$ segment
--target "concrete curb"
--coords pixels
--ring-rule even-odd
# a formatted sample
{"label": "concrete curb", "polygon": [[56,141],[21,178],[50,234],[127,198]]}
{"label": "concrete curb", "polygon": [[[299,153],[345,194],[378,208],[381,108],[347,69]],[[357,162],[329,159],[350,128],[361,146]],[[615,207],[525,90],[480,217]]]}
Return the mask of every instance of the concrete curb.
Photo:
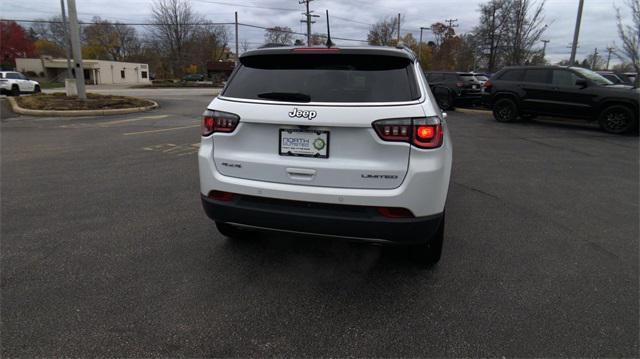
{"label": "concrete curb", "polygon": [[159,107],[158,103],[152,100],[146,99],[141,99],[152,103],[152,105],[141,107],[118,109],[90,110],[40,110],[26,109],[19,106],[14,97],[8,97],[9,102],[14,113],[25,115],[37,116],[58,117],[96,116],[115,115],[143,112]]}

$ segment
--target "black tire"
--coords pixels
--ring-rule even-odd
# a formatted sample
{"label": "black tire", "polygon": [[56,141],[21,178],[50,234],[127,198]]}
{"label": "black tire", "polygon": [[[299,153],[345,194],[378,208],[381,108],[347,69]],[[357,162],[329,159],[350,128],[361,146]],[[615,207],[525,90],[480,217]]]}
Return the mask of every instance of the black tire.
{"label": "black tire", "polygon": [[41,91],[41,89],[39,85],[36,85],[34,89],[34,93],[40,93]]}
{"label": "black tire", "polygon": [[445,215],[443,214],[440,224],[436,232],[427,244],[419,245],[410,249],[412,250],[411,254],[413,258],[422,264],[431,265],[438,263],[440,261],[443,247],[445,223]]}
{"label": "black tire", "polygon": [[493,115],[495,119],[499,122],[513,122],[517,120],[518,116],[518,109],[516,103],[512,100],[507,98],[503,98],[497,100],[493,105]]}
{"label": "black tire", "polygon": [[10,95],[13,96],[19,96],[20,94],[20,90],[18,86],[17,85],[13,85],[11,89],[11,91]]}
{"label": "black tire", "polygon": [[621,134],[631,131],[638,125],[638,120],[634,115],[633,111],[629,107],[622,105],[612,105],[606,108],[599,114],[599,123],[601,128],[608,133]]}
{"label": "black tire", "polygon": [[233,225],[224,222],[216,221],[215,223],[218,230],[221,234],[229,238],[234,239],[239,239],[248,238],[250,231],[241,229]]}

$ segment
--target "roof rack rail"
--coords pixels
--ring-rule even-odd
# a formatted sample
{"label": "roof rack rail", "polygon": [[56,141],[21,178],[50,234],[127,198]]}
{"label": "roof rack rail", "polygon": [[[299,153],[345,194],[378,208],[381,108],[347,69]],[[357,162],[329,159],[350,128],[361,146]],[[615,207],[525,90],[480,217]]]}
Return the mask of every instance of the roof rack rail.
{"label": "roof rack rail", "polygon": [[411,56],[413,61],[417,60],[417,56],[410,47],[406,46],[401,40],[395,47],[398,49],[404,50],[406,52]]}

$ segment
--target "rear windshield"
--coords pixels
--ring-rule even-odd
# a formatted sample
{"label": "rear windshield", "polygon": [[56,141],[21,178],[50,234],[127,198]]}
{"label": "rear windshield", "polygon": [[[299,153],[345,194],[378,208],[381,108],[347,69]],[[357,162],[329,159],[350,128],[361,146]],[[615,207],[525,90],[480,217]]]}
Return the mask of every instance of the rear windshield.
{"label": "rear windshield", "polygon": [[241,59],[242,65],[232,77],[223,94],[228,97],[250,99],[303,102],[399,102],[416,100],[420,97],[410,59],[398,57],[374,55],[318,54],[281,55],[253,56]]}

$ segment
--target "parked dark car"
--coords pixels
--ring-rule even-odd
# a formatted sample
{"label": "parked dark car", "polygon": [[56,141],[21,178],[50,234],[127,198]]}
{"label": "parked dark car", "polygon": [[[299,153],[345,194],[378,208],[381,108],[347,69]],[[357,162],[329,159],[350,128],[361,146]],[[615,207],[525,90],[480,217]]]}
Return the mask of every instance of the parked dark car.
{"label": "parked dark car", "polygon": [[478,81],[473,73],[459,72],[426,72],[427,80],[440,107],[444,110],[449,110],[453,109],[457,106],[464,105],[472,105],[479,104],[481,99],[481,83]]}
{"label": "parked dark car", "polygon": [[630,78],[626,75],[622,73],[618,73],[611,71],[597,71],[598,75],[599,74],[610,81],[615,84],[618,84],[633,85],[633,79]]}
{"label": "parked dark car", "polygon": [[184,81],[203,81],[205,80],[205,76],[201,74],[190,74],[185,76],[181,79]]}
{"label": "parked dark car", "polygon": [[590,121],[598,121],[602,129],[611,133],[625,133],[638,127],[638,112],[640,89],[625,85],[617,85],[591,70],[575,67],[546,66],[548,67],[509,67],[497,72],[484,86],[484,103],[492,109],[496,120],[502,122],[511,122],[520,118],[527,119],[539,115],[586,119]]}

